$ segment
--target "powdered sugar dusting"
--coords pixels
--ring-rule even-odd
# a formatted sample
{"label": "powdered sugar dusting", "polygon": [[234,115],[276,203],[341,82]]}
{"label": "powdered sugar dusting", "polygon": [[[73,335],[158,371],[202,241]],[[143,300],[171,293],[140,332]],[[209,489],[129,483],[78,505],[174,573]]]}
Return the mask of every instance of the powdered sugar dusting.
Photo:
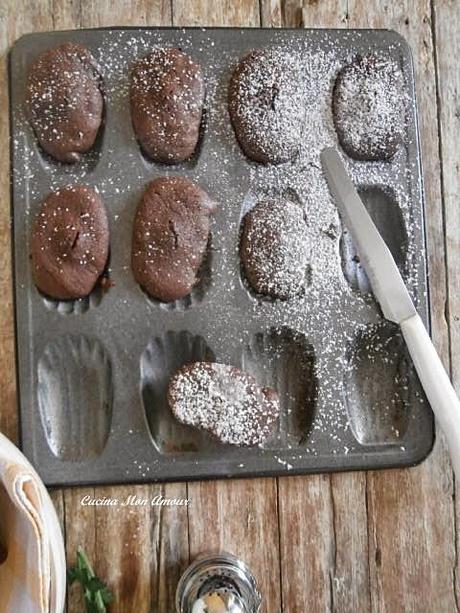
{"label": "powdered sugar dusting", "polygon": [[248,156],[258,161],[276,163],[289,160],[296,154],[300,144],[300,136],[305,116],[300,66],[297,62],[297,58],[278,47],[254,51],[241,59],[234,72],[229,87],[229,106],[231,118],[240,144]]}
{"label": "powdered sugar dusting", "polygon": [[143,58],[135,62],[131,72],[132,77],[130,92],[132,121],[138,139],[146,153],[154,160],[160,162],[175,162],[187,160],[195,151],[199,137],[205,88],[200,67],[192,59],[177,49],[159,48]]}
{"label": "powdered sugar dusting", "polygon": [[348,154],[359,159],[370,160],[388,159],[393,155],[404,138],[408,98],[402,72],[395,62],[382,57],[366,56],[356,60],[341,70],[337,79],[334,90],[334,117],[341,144]]}
{"label": "powdered sugar dusting", "polygon": [[260,444],[273,434],[274,425],[279,416],[279,400],[274,390],[260,388],[254,379],[239,369],[224,364],[197,362],[183,368],[172,378],[169,389],[170,404],[176,418],[183,423],[203,428],[211,433],[224,443],[235,445],[253,445]]}
{"label": "powdered sugar dusting", "polygon": [[267,199],[260,202],[247,214],[243,222],[243,230],[241,248],[241,255],[247,276],[254,290],[259,293],[280,298],[288,298],[294,296],[304,289],[308,279],[309,246],[305,239],[305,224],[302,208],[299,204],[286,199]]}

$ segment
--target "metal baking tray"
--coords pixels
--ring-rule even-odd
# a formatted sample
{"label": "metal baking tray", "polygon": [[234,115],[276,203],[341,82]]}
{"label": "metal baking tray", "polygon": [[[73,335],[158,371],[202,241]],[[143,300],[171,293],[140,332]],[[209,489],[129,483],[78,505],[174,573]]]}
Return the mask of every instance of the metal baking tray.
{"label": "metal baking tray", "polygon": [[[424,322],[428,323],[427,273],[425,260],[424,209],[412,58],[406,42],[394,32],[381,30],[344,31],[330,30],[121,28],[30,34],[17,41],[10,54],[12,182],[17,360],[22,448],[48,485],[113,483],[302,473],[412,465],[428,455],[434,438],[432,415],[397,330],[382,319],[346,230],[342,226],[318,164],[321,147],[337,143],[331,115],[332,86],[338,70],[357,55],[375,52],[394,59],[403,69],[408,97],[406,142],[391,162],[369,163],[346,159],[347,165],[384,237],[389,241]],[[139,197],[150,179],[163,175],[184,174],[202,186],[220,204],[212,224],[212,236],[200,283],[188,298],[169,305],[150,299],[134,281],[130,265],[132,223]],[[83,183],[99,188],[108,210],[111,234],[110,277],[115,285],[105,294],[97,288],[87,300],[59,302],[42,297],[33,284],[28,246],[31,223],[44,197],[53,189],[71,183]],[[251,49],[279,44],[299,57],[306,75],[307,120],[300,153],[293,162],[272,167],[249,162],[238,146],[227,112],[226,95],[228,80],[236,60]],[[76,165],[59,165],[42,152],[24,116],[24,91],[28,68],[40,52],[66,41],[79,41],[89,48],[102,68],[106,103],[105,124],[93,152]],[[171,166],[152,163],[142,155],[131,126],[128,93],[129,64],[155,45],[178,46],[201,63],[207,83],[206,111],[202,137],[196,155],[189,162]],[[261,384],[272,384],[280,393],[282,414],[278,434],[262,448],[236,448],[219,444],[206,435],[177,423],[166,405],[166,388],[170,375],[185,362],[205,359],[233,364],[253,373]],[[298,202],[304,208],[311,254],[306,290],[301,297],[285,302],[262,299],[249,289],[241,270],[238,250],[241,218],[265,194],[281,194]]]}

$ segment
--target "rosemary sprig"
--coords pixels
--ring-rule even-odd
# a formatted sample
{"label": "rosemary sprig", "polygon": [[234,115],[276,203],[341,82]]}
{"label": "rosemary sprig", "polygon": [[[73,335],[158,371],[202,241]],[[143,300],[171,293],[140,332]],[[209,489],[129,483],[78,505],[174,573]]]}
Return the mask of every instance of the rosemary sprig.
{"label": "rosemary sprig", "polygon": [[110,603],[113,599],[113,595],[104,582],[103,582],[96,576],[85,552],[82,547],[78,547],[76,557],[76,565],[67,570],[67,579],[70,586],[76,581],[80,584],[83,590],[86,613],[106,613],[106,605]]}

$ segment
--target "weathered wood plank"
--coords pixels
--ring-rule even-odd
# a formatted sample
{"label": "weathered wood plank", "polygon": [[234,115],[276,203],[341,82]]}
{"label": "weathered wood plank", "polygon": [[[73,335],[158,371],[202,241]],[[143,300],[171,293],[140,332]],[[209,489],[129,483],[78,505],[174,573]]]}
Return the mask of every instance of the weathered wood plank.
{"label": "weathered wood plank", "polygon": [[[10,303],[10,307],[4,306],[0,308],[4,312],[0,317],[2,332],[0,338],[0,362],[2,369],[2,384],[0,387],[0,431],[10,438],[13,442],[17,442],[18,435],[17,426],[18,422],[17,417],[17,405],[15,371],[15,348],[13,326],[13,317]],[[6,277],[1,276],[0,285],[0,289],[3,290],[3,296],[8,296],[8,292],[12,291],[6,286],[11,282],[10,273],[6,273]],[[6,245],[5,250],[10,250],[10,245],[8,240],[4,240]],[[2,253],[0,259],[9,260],[9,256]],[[0,186],[0,193],[5,193],[4,189]],[[2,80],[0,77],[0,89],[2,86]],[[4,174],[2,176],[9,176]]]}
{"label": "weathered wood plank", "polygon": [[365,613],[370,610],[370,595],[367,528],[368,522],[368,511],[366,501],[366,473],[350,473],[348,474],[335,474],[331,476],[331,494],[334,525],[335,547],[335,553],[330,573],[331,583],[331,591],[334,605],[333,610],[339,612]]}
{"label": "weathered wood plank", "polygon": [[454,382],[460,385],[460,363],[458,359],[460,344],[460,320],[458,316],[460,309],[460,236],[458,230],[460,223],[460,209],[458,205],[460,182],[460,168],[458,156],[458,128],[460,124],[460,109],[459,105],[460,85],[460,77],[451,60],[460,52],[459,30],[460,24],[460,9],[457,1],[437,0],[434,5],[436,50],[440,113],[440,137],[442,168],[442,188],[445,217],[445,231],[447,270],[449,289],[447,314],[450,333],[452,362],[451,369]]}
{"label": "weathered wood plank", "polygon": [[329,28],[345,27],[348,16],[348,0],[261,0],[261,7],[262,25],[266,27],[296,27]]}
{"label": "weathered wood plank", "polygon": [[302,0],[261,0],[261,6],[262,24],[268,27],[302,27],[302,16],[303,4]]}
{"label": "weathered wood plank", "polygon": [[457,2],[437,0],[434,5],[438,86],[440,122],[440,141],[442,165],[442,189],[444,205],[447,270],[449,286],[448,307],[447,314],[450,332],[452,361],[451,368],[454,381],[458,383],[460,374],[460,365],[457,357],[460,344],[459,302],[460,274],[459,264],[460,258],[460,237],[458,231],[460,220],[458,200],[460,181],[460,168],[458,158],[458,127],[460,123],[459,98],[460,86],[460,78],[451,61],[460,50],[460,42],[458,32],[460,24],[460,10]]}
{"label": "weathered wood plank", "polygon": [[283,18],[283,8],[282,4],[285,5],[285,3],[281,3],[280,0],[261,0],[260,5],[261,25],[264,27],[282,27],[284,19]]}
{"label": "weathered wood plank", "polygon": [[315,0],[307,0],[302,3],[301,20],[302,27],[346,27],[348,18],[348,1],[346,0],[319,2]]}
{"label": "weathered wood plank", "polygon": [[[0,159],[0,288],[2,299],[0,303],[0,363],[2,371],[2,384],[0,388],[0,430],[13,441],[17,440],[17,424],[15,366],[12,278],[11,243],[10,235],[10,192],[9,155],[3,155]],[[0,138],[2,143],[7,144],[9,137],[8,106],[8,77],[7,73],[8,49],[11,44],[23,31],[34,27],[34,17],[29,14],[15,18],[13,12],[13,2],[7,1],[0,9],[0,52],[1,56],[0,79]],[[45,23],[49,20],[49,15],[42,13],[39,18]]]}
{"label": "weathered wood plank", "polygon": [[307,602],[312,613],[330,611],[367,613],[370,609],[370,601],[367,550],[367,521],[365,500],[366,485],[364,472],[329,476],[325,475],[307,477],[284,478],[279,480],[280,553],[282,569],[282,597],[285,611],[291,612],[300,611]]}
{"label": "weathered wood plank", "polygon": [[52,0],[52,6],[53,28],[51,29],[58,30],[75,29],[81,27],[82,16],[81,13],[81,4],[80,0],[70,0],[66,2],[61,2],[58,0]]}
{"label": "weathered wood plank", "polygon": [[50,496],[53,503],[55,507],[61,530],[65,541],[65,506],[64,495],[63,491],[59,489],[60,490],[53,490],[49,491]]}
{"label": "weathered wood plank", "polygon": [[[180,575],[188,564],[187,515],[186,507],[165,507],[151,506],[151,500],[156,495],[164,495],[166,488],[170,497],[183,497],[183,486],[179,484],[166,487],[137,486],[98,488],[97,494],[119,499],[121,505],[129,496],[136,495],[139,506],[100,507],[96,509],[96,531],[95,536],[97,547],[95,554],[98,571],[114,589],[115,599],[110,611],[117,612],[137,611],[135,613],[147,613],[151,611],[167,612],[174,610],[174,594],[176,585]],[[141,501],[145,501],[146,505],[142,506]]]}
{"label": "weathered wood plank", "polygon": [[130,0],[117,0],[115,7],[113,1],[109,0],[81,0],[81,21],[82,27],[130,26],[163,25],[171,25],[171,0],[137,0],[135,3]]}
{"label": "weathered wood plank", "polygon": [[[188,538],[188,518],[186,506],[160,506],[150,504],[157,497],[186,499],[186,488],[184,484],[169,484],[162,486],[117,486],[66,490],[65,495],[65,507],[68,562],[72,562],[79,544],[86,549],[97,573],[107,581],[115,596],[111,611],[135,611],[139,613],[146,613],[150,611],[167,612],[174,610],[175,590],[179,577],[189,563]],[[69,591],[69,613],[78,613],[82,610],[81,593],[76,586]],[[85,495],[93,499],[118,501],[118,505],[95,506],[85,501]]]}
{"label": "weathered wood plank", "polygon": [[[176,586],[181,575],[190,562],[190,557],[188,537],[188,527],[189,521],[188,508],[177,506],[179,507],[154,507],[151,512],[152,548],[154,553],[152,561],[152,574],[155,584],[152,580],[151,599],[151,611],[173,611],[174,607]],[[159,493],[170,498],[185,499],[188,493],[185,484],[170,484],[154,488],[154,495]]]}
{"label": "weathered wood plank", "polygon": [[[429,460],[416,469],[387,472],[373,472],[368,474],[369,532],[369,545],[372,609],[376,611],[416,611],[421,610],[456,611],[453,571],[456,559],[455,546],[455,531],[452,501],[452,475],[441,435],[438,441]],[[449,361],[447,327],[444,315],[444,306],[446,298],[446,281],[443,232],[443,214],[439,179],[440,169],[438,149],[436,95],[430,1],[411,0],[395,3],[370,3],[364,0],[349,0],[349,27],[383,27],[398,30],[411,43],[416,69],[427,208],[428,257],[430,275],[431,312],[433,339],[446,365]]]}
{"label": "weathered wood plank", "polygon": [[[453,59],[460,55],[460,5],[454,0],[434,0],[433,10],[438,87],[442,173],[442,191],[444,206],[446,238],[445,238],[448,284],[448,298],[446,314],[448,320],[450,336],[451,374],[456,391],[460,394],[460,233],[460,210],[458,201],[460,192],[460,171],[458,137],[460,126],[460,108],[459,104],[460,88],[460,77],[456,63]],[[460,588],[458,551],[460,546],[458,527],[460,519],[460,503],[455,495],[457,536],[456,566],[453,570],[453,579],[455,583],[457,611],[459,606]]]}
{"label": "weathered wood plank", "polygon": [[[64,505],[66,548],[67,562],[69,566],[75,564],[77,548],[80,546],[84,548],[96,571],[99,573],[97,553],[95,510],[95,506],[83,506],[81,503],[85,495],[94,498],[94,488],[73,488],[64,491]],[[74,585],[68,591],[67,600],[69,613],[79,613],[84,610],[84,603],[80,586]]]}
{"label": "weathered wood plank", "polygon": [[258,0],[240,0],[236,1],[228,0],[214,0],[210,2],[207,0],[173,0],[173,25],[178,26],[243,26],[254,27],[260,25],[259,4]]}
{"label": "weathered wood plank", "polygon": [[198,553],[209,552],[228,551],[243,559],[251,568],[257,579],[264,597],[264,613],[281,611],[279,576],[279,545],[276,483],[275,479],[249,479],[245,480],[198,482],[189,484],[189,496],[191,501],[189,511],[189,521],[190,555],[192,560]]}
{"label": "weathered wood plank", "polygon": [[330,574],[333,564],[335,546],[333,504],[331,497],[331,482],[328,474],[308,477],[293,477],[279,479],[279,512],[282,600],[285,611],[292,612],[302,610],[306,602],[312,613],[320,613],[332,611],[333,601],[332,592],[333,588]]}

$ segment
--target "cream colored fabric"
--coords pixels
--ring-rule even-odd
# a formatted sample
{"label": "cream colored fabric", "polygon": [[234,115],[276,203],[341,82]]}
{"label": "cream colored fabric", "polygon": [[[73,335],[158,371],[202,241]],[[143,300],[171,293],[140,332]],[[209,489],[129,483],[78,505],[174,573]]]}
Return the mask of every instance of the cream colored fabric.
{"label": "cream colored fabric", "polygon": [[23,455],[10,441],[0,434],[0,613],[62,613],[64,606],[66,579],[65,555],[62,535],[54,507],[44,485],[33,468]]}

